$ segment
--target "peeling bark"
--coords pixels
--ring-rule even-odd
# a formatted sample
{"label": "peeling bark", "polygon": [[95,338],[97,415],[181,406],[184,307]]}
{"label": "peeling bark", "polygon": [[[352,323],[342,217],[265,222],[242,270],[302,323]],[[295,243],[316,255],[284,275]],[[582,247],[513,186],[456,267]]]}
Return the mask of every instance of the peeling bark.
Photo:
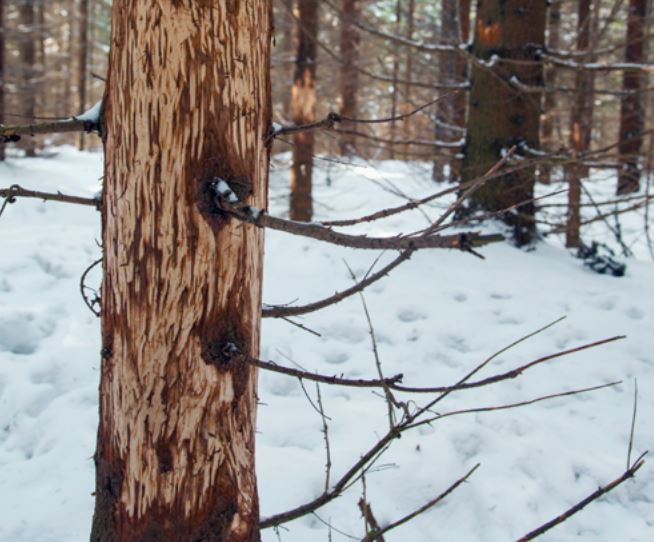
{"label": "peeling bark", "polygon": [[266,142],[271,120],[269,69],[272,14],[270,1],[168,0],[154,3],[131,0],[114,0],[110,61],[104,101],[105,172],[103,202],[104,275],[102,289],[102,362],[100,392],[100,420],[96,457],[96,502],[91,541],[98,542],[192,541],[235,542],[259,540],[254,451],[256,403],[256,372],[238,354],[258,355],[263,243],[262,231],[227,218],[209,204],[208,185],[215,176],[227,181],[246,203],[265,209],[269,152]]}

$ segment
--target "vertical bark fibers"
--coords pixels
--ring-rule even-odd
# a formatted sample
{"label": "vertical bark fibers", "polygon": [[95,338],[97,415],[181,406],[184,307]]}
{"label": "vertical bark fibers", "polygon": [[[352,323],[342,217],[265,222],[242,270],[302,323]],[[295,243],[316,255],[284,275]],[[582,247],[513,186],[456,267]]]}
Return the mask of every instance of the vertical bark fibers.
{"label": "vertical bark fibers", "polygon": [[[292,89],[292,107],[293,123],[298,124],[303,124],[315,122],[316,92],[316,55],[317,49],[316,42],[318,22],[318,0],[299,0],[297,4],[298,36],[298,44],[294,82]],[[290,218],[299,221],[310,221],[312,217],[312,175],[314,140],[313,130],[294,133],[293,160],[291,175]]]}
{"label": "vertical bark fibers", "polygon": [[265,142],[271,123],[269,70],[272,2],[261,0],[164,0],[157,2],[114,0],[109,71],[104,101],[105,164],[103,214],[104,277],[102,288],[102,362],[100,392],[100,420],[96,458],[96,504],[91,540],[97,542],[194,541],[239,542],[259,540],[254,451],[256,403],[256,371],[239,358],[238,352],[258,355],[263,245],[261,229],[245,227],[221,215],[211,201],[208,183],[216,177],[226,180],[243,200],[262,209],[266,206],[269,149]]}
{"label": "vertical bark fibers", "polygon": [[[627,94],[623,96],[621,104],[620,125],[620,143],[619,147],[621,168],[619,174],[617,193],[621,194],[639,191],[640,177],[639,156],[641,151],[645,118],[645,108],[643,92],[646,86],[647,76],[641,71],[624,71],[622,88]],[[625,62],[641,63],[645,62],[645,36],[647,16],[647,0],[630,0],[629,5],[625,58]]]}
{"label": "vertical bark fibers", "polygon": [[[360,35],[354,24],[359,15],[359,9],[358,0],[343,0],[342,9],[343,16],[341,24],[340,45],[340,50],[342,61],[340,75],[340,93],[341,97],[340,114],[346,117],[354,118],[358,117],[358,103],[357,99],[359,82],[359,73],[357,69]],[[339,142],[340,154],[346,156],[354,154],[355,150],[355,137],[350,134],[341,134]]]}
{"label": "vertical bark fibers", "polygon": [[[524,94],[508,81],[514,76],[527,86],[542,86],[542,64],[537,61],[533,48],[544,44],[546,1],[506,0],[481,0],[478,4],[473,51],[480,63],[473,63],[467,125],[467,135],[463,168],[463,182],[475,178],[482,174],[500,159],[503,151],[514,145],[525,144],[533,148],[539,148],[540,96],[532,94]],[[480,208],[489,211],[499,211],[533,198],[534,168],[527,168],[503,176],[485,185],[472,196],[470,203],[472,209]],[[533,237],[535,230],[533,219],[534,203],[525,203],[518,206],[515,212],[504,213],[502,218],[513,227],[516,244],[528,243]],[[531,62],[514,64],[514,60]]]}

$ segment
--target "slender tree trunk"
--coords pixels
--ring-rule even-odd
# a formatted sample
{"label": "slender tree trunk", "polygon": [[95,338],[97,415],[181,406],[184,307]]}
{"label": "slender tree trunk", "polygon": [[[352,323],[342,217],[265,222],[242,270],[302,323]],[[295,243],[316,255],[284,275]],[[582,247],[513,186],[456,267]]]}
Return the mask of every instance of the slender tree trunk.
{"label": "slender tree trunk", "polygon": [[[542,119],[541,126],[541,140],[543,148],[550,151],[554,150],[553,146],[555,130],[555,126],[557,122],[557,95],[553,92],[547,92],[544,94]],[[548,11],[547,38],[547,45],[550,50],[558,50],[560,46],[561,8],[561,0],[555,0],[550,6]],[[545,87],[550,89],[556,86],[557,74],[557,69],[553,66],[546,66],[544,73]],[[551,182],[551,175],[552,169],[551,165],[542,162],[539,166],[539,175],[538,180],[543,183],[548,184]]]}
{"label": "slender tree trunk", "polygon": [[45,49],[46,33],[45,4],[43,1],[35,4],[38,31],[36,33],[36,40],[38,47],[38,73],[41,79],[38,87],[39,93],[38,102],[40,111],[48,111],[48,100],[49,86],[47,80],[49,75],[46,71],[46,47]]}
{"label": "slender tree trunk", "polygon": [[[622,97],[620,115],[620,140],[619,149],[621,166],[618,180],[617,193],[621,194],[639,191],[641,173],[639,161],[643,140],[642,133],[645,127],[645,106],[643,92],[646,86],[647,77],[643,71],[625,71],[623,75],[622,89],[626,94]],[[625,62],[640,63],[645,62],[645,35],[647,16],[647,0],[630,0],[627,24],[627,31],[625,57]]]}
{"label": "slender tree trunk", "polygon": [[[341,24],[340,45],[340,50],[342,61],[340,72],[340,91],[341,97],[340,114],[347,117],[354,118],[358,117],[358,100],[357,100],[359,81],[357,66],[358,62],[360,36],[353,22],[359,17],[359,0],[343,0],[342,8],[343,16]],[[350,134],[341,134],[339,143],[340,149],[340,154],[346,156],[354,154],[355,150],[355,137]]]}
{"label": "slender tree trunk", "polygon": [[[292,79],[294,74],[295,56],[297,49],[297,36],[295,32],[295,25],[293,17],[293,0],[282,0],[284,7],[280,25],[275,19],[275,27],[281,39],[283,70],[285,84],[284,89],[288,89],[288,82]],[[292,116],[292,98],[290,93],[284,91],[283,96],[283,111],[284,119],[290,119]]]}
{"label": "slender tree trunk", "polygon": [[228,218],[213,204],[211,180],[223,179],[243,201],[262,209],[266,206],[269,149],[266,142],[271,120],[269,68],[272,12],[269,0],[144,2],[114,0],[109,71],[104,100],[103,125],[105,160],[103,207],[102,361],[100,391],[100,420],[96,457],[96,502],[91,541],[96,542],[174,541],[179,542],[253,542],[259,540],[254,451],[257,372],[238,355],[257,355],[259,342],[263,237],[260,231]]}
{"label": "slender tree trunk", "polygon": [[[78,61],[78,91],[79,109],[80,113],[85,112],[87,105],[86,91],[87,83],[88,37],[88,26],[89,0],[80,0],[79,19],[79,38]],[[79,150],[85,149],[85,136],[82,132],[79,136],[78,145]]]}
{"label": "slender tree trunk", "polygon": [[[568,182],[568,212],[566,230],[566,246],[570,248],[578,247],[580,243],[580,214],[581,180],[588,175],[588,168],[574,161],[579,154],[587,151],[590,147],[592,124],[592,99],[594,83],[592,72],[579,69],[575,75],[575,81],[576,95],[573,101],[570,129],[570,145],[573,155],[573,162],[565,168],[566,177]],[[578,24],[577,47],[578,52],[589,51],[591,22],[591,0],[579,0],[577,26]]]}
{"label": "slender tree trunk", "polygon": [[[466,119],[468,95],[463,89],[455,92],[454,99],[453,124],[460,129],[459,133],[455,134],[457,140],[461,139],[461,134],[466,125]],[[459,12],[459,23],[460,33],[459,44],[467,43],[470,37],[470,0],[459,0],[458,4]],[[458,82],[463,82],[468,80],[468,61],[463,55],[458,55],[456,62],[456,78]],[[460,151],[458,148],[453,154],[454,154],[451,164],[451,180],[455,182],[461,180],[463,162],[459,157]]]}
{"label": "slender tree trunk", "polygon": [[[528,86],[542,86],[542,64],[538,62],[533,48],[527,44],[544,45],[546,1],[506,0],[487,0],[478,5],[473,52],[485,65],[473,62],[463,174],[464,181],[478,177],[500,160],[504,151],[517,144],[539,149],[540,96],[522,92],[508,82],[513,76]],[[471,197],[470,210],[500,211],[517,204],[516,210],[502,213],[501,218],[513,227],[514,241],[520,245],[530,242],[535,234],[533,203],[525,203],[533,197],[534,181],[534,168],[526,168],[505,175],[486,184]],[[526,63],[502,62],[502,59],[531,61]],[[498,58],[491,62],[493,55]]]}
{"label": "slender tree trunk", "polygon": [[[443,0],[441,11],[441,22],[440,43],[456,45],[461,43],[462,39],[467,40],[467,34],[469,30],[469,1],[451,0]],[[456,126],[461,120],[465,121],[465,101],[460,100],[465,97],[465,93],[448,91],[447,95],[441,97],[438,103],[435,136],[438,141],[452,141],[460,138],[460,133],[453,130],[447,126]],[[467,64],[461,55],[451,52],[440,54],[438,82],[443,83],[456,83],[464,81],[467,76]],[[453,151],[448,158],[440,154],[434,161],[433,170],[433,178],[437,181],[447,181],[444,164],[449,164],[449,180],[454,181],[460,180],[460,161],[457,157],[458,151]],[[460,10],[466,10],[467,6],[467,25],[465,21],[466,15],[461,16]],[[463,116],[456,108],[462,107]]]}
{"label": "slender tree trunk", "polygon": [[[303,124],[315,122],[316,92],[315,83],[316,73],[316,42],[318,23],[318,0],[299,0],[297,7],[299,26],[298,31],[299,35],[294,82],[292,90],[292,103],[293,123],[298,124]],[[293,159],[291,175],[290,218],[299,221],[310,221],[312,217],[312,179],[314,140],[314,131],[305,131],[294,134]]]}
{"label": "slender tree trunk", "polygon": [[[4,113],[5,105],[5,61],[5,35],[6,31],[5,20],[5,9],[4,0],[0,0],[0,125],[5,123]],[[0,161],[5,160],[5,144],[0,142]]]}
{"label": "slender tree trunk", "polygon": [[[412,109],[411,98],[411,84],[413,73],[413,47],[406,47],[406,53],[404,79],[405,79],[404,94],[403,114],[407,114]],[[406,19],[406,38],[411,41],[414,35],[415,25],[414,17],[415,13],[415,0],[408,0]],[[403,121],[403,137],[407,140],[411,139],[412,127],[412,117],[406,117]],[[403,156],[406,161],[410,156],[410,147],[407,145],[403,145]]]}
{"label": "slender tree trunk", "polygon": [[[391,118],[393,119],[397,116],[397,112],[399,88],[398,82],[399,74],[399,56],[398,51],[396,48],[393,58],[393,62],[392,77],[393,81],[392,85],[391,106]],[[390,140],[391,140],[389,156],[391,160],[395,159],[395,144],[397,129],[397,120],[390,120]],[[401,25],[401,0],[396,0],[395,19],[395,34],[399,36]]]}
{"label": "slender tree trunk", "polygon": [[[36,52],[34,36],[35,13],[34,6],[31,2],[25,2],[18,5],[19,25],[18,51],[20,62],[20,81],[19,85],[20,95],[20,115],[28,122],[32,122],[35,115],[37,90],[35,82],[36,70]],[[27,157],[34,157],[36,147],[34,137],[27,137],[20,141],[19,146],[24,149]]]}

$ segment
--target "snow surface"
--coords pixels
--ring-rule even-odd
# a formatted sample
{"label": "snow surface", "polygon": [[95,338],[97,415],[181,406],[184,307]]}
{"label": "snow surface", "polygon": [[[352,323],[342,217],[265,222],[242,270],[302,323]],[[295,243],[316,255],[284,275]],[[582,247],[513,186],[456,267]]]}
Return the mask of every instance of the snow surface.
{"label": "snow surface", "polygon": [[[514,540],[621,474],[625,467],[635,379],[640,389],[634,456],[654,446],[651,420],[654,416],[654,355],[652,346],[654,266],[643,242],[641,214],[623,218],[623,232],[634,251],[624,279],[596,275],[566,253],[558,237],[549,237],[529,253],[502,243],[483,248],[484,261],[456,251],[423,251],[365,292],[385,374],[404,373],[406,385],[451,384],[496,350],[564,315],[564,321],[498,357],[482,376],[510,369],[540,356],[618,334],[628,334],[628,339],[550,362],[526,372],[520,378],[478,390],[455,393],[439,406],[439,412],[519,401],[561,391],[622,380],[622,385],[584,395],[557,399],[520,409],[448,418],[403,436],[366,477],[368,499],[382,525],[403,516],[438,494],[477,463],[482,465],[469,481],[428,513],[386,535],[386,541],[447,541],[478,542]],[[91,208],[20,199],[0,219],[0,542],[74,542],[88,540],[93,505],[94,475],[93,468],[99,371],[99,322],[84,305],[79,293],[79,276],[99,255],[99,214]],[[261,512],[264,517],[298,505],[318,495],[323,490],[325,455],[321,420],[295,379],[261,372],[257,452]],[[331,374],[372,378],[376,376],[368,328],[358,296],[297,321],[321,334],[320,338],[280,320],[264,320],[261,358]],[[352,284],[344,259],[359,277],[366,273],[377,254],[341,248],[267,231],[264,300],[270,304],[314,301]],[[315,170],[316,220],[357,216],[403,202],[396,190],[417,197],[434,192],[428,165],[393,162],[355,167],[317,161]],[[646,541],[654,539],[654,472],[648,462],[636,477],[542,538],[551,541]],[[384,399],[371,391],[320,386],[329,425],[334,481],[387,429]],[[18,183],[26,187],[92,196],[99,188],[102,156],[61,147],[53,159],[11,159],[0,165],[0,186]],[[284,542],[329,540],[325,521],[333,524],[332,540],[362,537],[363,523],[356,505],[362,491],[359,483],[317,514],[288,524],[278,532]],[[420,211],[351,229],[379,236],[422,228],[428,221]],[[288,203],[287,170],[279,163],[271,176],[271,214],[284,215]],[[608,196],[615,180],[606,177],[591,186],[598,202]],[[449,203],[443,200],[425,210],[432,218]],[[612,239],[600,223],[591,230],[597,238]],[[274,531],[265,531],[264,541],[278,540]],[[99,270],[88,278],[91,286],[99,283]],[[315,385],[305,385],[315,403]],[[384,253],[378,267],[395,255]]]}
{"label": "snow surface", "polygon": [[89,109],[80,115],[73,118],[77,120],[84,121],[90,121],[97,124],[99,122],[101,113],[102,105],[102,100],[99,100]]}

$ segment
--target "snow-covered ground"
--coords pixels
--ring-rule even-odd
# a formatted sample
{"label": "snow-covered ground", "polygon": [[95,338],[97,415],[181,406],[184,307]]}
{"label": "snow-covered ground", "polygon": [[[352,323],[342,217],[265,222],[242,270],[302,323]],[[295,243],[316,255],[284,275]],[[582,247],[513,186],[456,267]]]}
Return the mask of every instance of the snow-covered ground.
{"label": "snow-covered ground", "polygon": [[[654,446],[654,343],[654,268],[642,237],[642,215],[635,214],[622,219],[626,243],[635,242],[625,278],[602,277],[586,269],[551,236],[528,252],[501,243],[484,248],[485,261],[457,251],[423,251],[365,292],[385,374],[404,373],[404,384],[420,386],[451,384],[498,349],[560,317],[566,319],[496,358],[480,377],[503,372],[543,355],[624,333],[628,338],[537,366],[511,381],[453,394],[438,406],[438,412],[511,403],[563,391],[621,380],[623,384],[592,393],[542,402],[520,409],[450,417],[408,433],[394,443],[366,478],[367,498],[382,525],[399,518],[435,496],[479,462],[480,466],[467,483],[430,511],[385,536],[387,541],[511,541],[555,516],[625,470],[635,378],[640,391],[633,457]],[[99,214],[93,209],[21,199],[0,217],[0,542],[76,542],[88,539],[93,503],[94,478],[92,457],[95,441],[99,355],[99,322],[84,305],[79,294],[79,276],[99,255]],[[258,469],[262,516],[272,515],[316,497],[324,488],[325,452],[321,420],[295,379],[262,372],[258,424]],[[261,357],[323,373],[375,378],[376,371],[367,321],[358,296],[297,320],[320,337],[280,320],[264,320]],[[345,261],[359,277],[366,273],[379,253],[344,249],[275,232],[267,232],[264,299],[267,304],[304,303],[324,297],[353,284]],[[317,161],[315,219],[351,217],[404,202],[395,189],[415,197],[434,191],[428,166],[387,163],[355,167]],[[543,537],[543,541],[646,541],[654,539],[654,470],[647,463],[637,476]],[[333,481],[387,430],[386,405],[377,392],[321,386],[331,448]],[[93,196],[99,186],[101,155],[61,148],[49,159],[11,159],[0,165],[0,188],[16,182],[30,188]],[[328,540],[330,522],[332,540],[361,539],[363,524],[357,505],[363,487],[360,482],[315,515],[288,524],[277,533],[284,542]],[[428,223],[420,211],[354,229],[380,235],[418,230]],[[287,203],[287,171],[280,162],[271,177],[271,213],[284,215]],[[614,181],[602,178],[591,186],[597,200],[609,195]],[[451,199],[424,209],[433,218]],[[597,239],[610,236],[600,224],[592,229]],[[383,253],[376,269],[395,255]],[[264,540],[278,540],[275,532],[265,531]],[[315,403],[315,385],[305,385]],[[424,403],[426,396],[402,397]],[[96,272],[88,282],[100,281]]]}

